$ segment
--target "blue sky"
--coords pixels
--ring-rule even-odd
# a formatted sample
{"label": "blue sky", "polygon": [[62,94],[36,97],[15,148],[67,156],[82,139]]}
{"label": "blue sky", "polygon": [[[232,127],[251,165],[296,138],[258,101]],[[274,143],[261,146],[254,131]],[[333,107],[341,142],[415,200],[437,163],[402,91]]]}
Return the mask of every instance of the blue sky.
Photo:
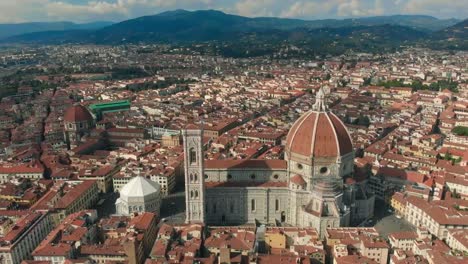
{"label": "blue sky", "polygon": [[120,21],[144,15],[149,15],[169,10],[180,9],[196,10],[201,9],[215,9],[230,13],[253,17],[258,16],[271,16],[308,19],[341,18],[398,14],[421,14],[430,15],[441,18],[456,18],[463,19],[468,17],[468,0],[0,0],[0,23],[12,23],[32,21],[62,21],[87,22],[99,20]]}

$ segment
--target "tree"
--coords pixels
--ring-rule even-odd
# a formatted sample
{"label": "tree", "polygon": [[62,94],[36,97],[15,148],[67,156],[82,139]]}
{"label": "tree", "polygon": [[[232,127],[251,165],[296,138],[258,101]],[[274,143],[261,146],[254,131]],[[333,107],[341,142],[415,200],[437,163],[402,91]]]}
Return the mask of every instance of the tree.
{"label": "tree", "polygon": [[455,135],[462,136],[468,136],[468,127],[462,126],[456,126],[452,131]]}
{"label": "tree", "polygon": [[357,118],[357,119],[353,121],[353,124],[360,125],[360,126],[364,126],[368,127],[370,124],[370,120],[368,116],[362,116],[362,115]]}
{"label": "tree", "polygon": [[369,86],[371,84],[371,80],[373,79],[370,78],[364,78],[364,81],[363,85],[365,86]]}
{"label": "tree", "polygon": [[444,158],[444,160],[451,161],[452,159],[452,155],[450,153],[446,152]]}

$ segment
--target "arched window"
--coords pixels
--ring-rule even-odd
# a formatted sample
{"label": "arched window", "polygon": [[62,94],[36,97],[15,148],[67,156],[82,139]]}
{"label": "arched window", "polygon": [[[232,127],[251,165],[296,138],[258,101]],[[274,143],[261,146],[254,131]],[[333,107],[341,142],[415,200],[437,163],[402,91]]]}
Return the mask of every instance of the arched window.
{"label": "arched window", "polygon": [[194,148],[191,148],[189,151],[189,160],[190,164],[195,164],[197,161],[196,152]]}
{"label": "arched window", "polygon": [[279,205],[280,207],[279,201],[277,198],[275,201],[275,210],[278,211],[279,211]]}
{"label": "arched window", "polygon": [[190,179],[190,182],[193,182],[193,174],[190,174],[190,178],[189,176]]}
{"label": "arched window", "polygon": [[197,182],[198,180],[197,174],[194,174],[194,182]]}
{"label": "arched window", "polygon": [[190,197],[193,198],[194,196],[193,190],[191,191],[190,192]]}
{"label": "arched window", "polygon": [[198,198],[198,192],[199,191],[195,190],[195,196],[194,194],[195,198]]}
{"label": "arched window", "polygon": [[252,199],[251,202],[251,210],[252,212],[256,210],[256,204],[255,199]]}

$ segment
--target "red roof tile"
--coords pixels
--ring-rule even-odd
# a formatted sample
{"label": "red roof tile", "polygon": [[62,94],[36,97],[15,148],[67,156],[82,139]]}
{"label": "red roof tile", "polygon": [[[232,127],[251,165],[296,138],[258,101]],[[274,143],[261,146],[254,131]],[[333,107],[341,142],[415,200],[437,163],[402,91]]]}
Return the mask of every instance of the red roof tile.
{"label": "red roof tile", "polygon": [[289,131],[285,148],[287,152],[295,153],[306,156],[319,157],[335,157],[342,156],[353,151],[353,147],[351,138],[345,126],[337,116],[330,112],[320,112],[310,111],[298,119]]}
{"label": "red roof tile", "polygon": [[76,105],[67,109],[64,115],[64,121],[73,123],[78,122],[92,121],[94,119],[88,110],[88,109],[81,105]]}
{"label": "red roof tile", "polygon": [[297,185],[302,186],[306,183],[304,179],[303,179],[301,175],[297,175],[293,176],[290,180],[292,182]]}

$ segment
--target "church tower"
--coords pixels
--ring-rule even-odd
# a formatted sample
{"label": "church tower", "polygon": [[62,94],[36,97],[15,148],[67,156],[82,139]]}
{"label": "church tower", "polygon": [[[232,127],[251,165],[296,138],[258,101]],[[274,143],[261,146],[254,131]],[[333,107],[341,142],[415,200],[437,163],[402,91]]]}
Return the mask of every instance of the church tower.
{"label": "church tower", "polygon": [[186,223],[205,223],[205,204],[204,169],[203,138],[203,129],[190,124],[182,133],[183,137],[184,155],[185,188],[186,210]]}

